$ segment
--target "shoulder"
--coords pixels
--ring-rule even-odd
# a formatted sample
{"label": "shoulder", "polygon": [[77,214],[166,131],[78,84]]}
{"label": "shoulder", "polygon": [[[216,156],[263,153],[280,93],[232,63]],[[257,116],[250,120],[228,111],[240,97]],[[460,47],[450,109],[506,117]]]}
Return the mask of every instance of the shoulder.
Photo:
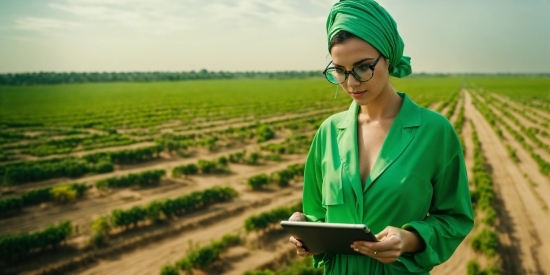
{"label": "shoulder", "polygon": [[432,146],[439,147],[443,147],[450,152],[458,152],[462,150],[458,136],[451,122],[443,115],[427,108],[421,107],[422,122],[418,130],[417,134],[425,138]]}
{"label": "shoulder", "polygon": [[338,128],[338,125],[343,122],[346,118],[347,111],[343,111],[332,115],[326,119],[325,120],[320,126],[318,131],[325,131]]}
{"label": "shoulder", "polygon": [[455,130],[454,129],[450,121],[443,115],[439,113],[429,109],[423,107],[419,107],[420,109],[422,120],[422,126],[429,126],[430,129],[453,130]]}

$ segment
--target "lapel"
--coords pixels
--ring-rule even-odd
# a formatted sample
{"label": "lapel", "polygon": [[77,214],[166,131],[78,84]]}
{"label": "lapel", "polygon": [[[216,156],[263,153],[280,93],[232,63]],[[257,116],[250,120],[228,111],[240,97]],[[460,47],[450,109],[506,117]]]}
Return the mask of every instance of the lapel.
{"label": "lapel", "polygon": [[382,146],[381,150],[369,175],[363,188],[360,178],[357,138],[357,115],[360,107],[353,101],[351,105],[342,121],[338,125],[338,147],[343,167],[342,173],[347,175],[351,183],[353,189],[357,197],[361,198],[364,190],[366,191],[380,176],[391,164],[395,162],[409,145],[414,138],[412,127],[417,127],[421,125],[421,108],[409,99],[406,94],[398,92],[399,96],[403,97],[403,102],[399,112],[391,126]]}
{"label": "lapel", "polygon": [[340,158],[342,166],[341,176],[347,176],[350,182],[353,190],[357,198],[362,198],[362,187],[358,162],[357,137],[357,115],[360,107],[353,101],[350,106],[343,119],[337,126],[338,130],[338,135],[337,139]]}

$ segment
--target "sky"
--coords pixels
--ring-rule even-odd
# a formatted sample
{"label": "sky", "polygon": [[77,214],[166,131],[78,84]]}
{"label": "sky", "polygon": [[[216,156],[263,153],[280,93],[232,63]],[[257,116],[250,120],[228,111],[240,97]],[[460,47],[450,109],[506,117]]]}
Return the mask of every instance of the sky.
{"label": "sky", "polygon": [[[47,0],[0,0],[0,73],[35,72],[43,71],[54,72],[186,71],[206,69],[210,71],[253,71],[322,70],[330,60],[327,47],[325,24],[326,18],[335,0]],[[405,55],[412,57],[413,73],[531,73],[550,72],[550,0],[378,0],[392,16],[405,43]]]}

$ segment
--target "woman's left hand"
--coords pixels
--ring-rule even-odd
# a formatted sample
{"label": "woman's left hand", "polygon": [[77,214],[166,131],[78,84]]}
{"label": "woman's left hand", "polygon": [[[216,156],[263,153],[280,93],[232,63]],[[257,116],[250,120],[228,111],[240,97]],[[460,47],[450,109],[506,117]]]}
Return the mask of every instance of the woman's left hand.
{"label": "woman's left hand", "polygon": [[399,256],[406,252],[416,252],[420,250],[423,245],[423,241],[416,235],[409,231],[394,227],[388,226],[383,231],[376,235],[379,242],[359,241],[354,242],[351,246],[354,250],[360,253],[373,258],[381,262],[386,264],[395,262]]}

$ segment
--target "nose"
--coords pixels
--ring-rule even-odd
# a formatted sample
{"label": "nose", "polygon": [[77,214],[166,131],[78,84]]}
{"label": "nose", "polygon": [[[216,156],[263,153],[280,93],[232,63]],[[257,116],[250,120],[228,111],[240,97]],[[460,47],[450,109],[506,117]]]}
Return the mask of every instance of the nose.
{"label": "nose", "polygon": [[353,74],[349,73],[349,74],[346,81],[347,81],[347,85],[350,86],[356,86],[360,84],[360,83],[355,77]]}

